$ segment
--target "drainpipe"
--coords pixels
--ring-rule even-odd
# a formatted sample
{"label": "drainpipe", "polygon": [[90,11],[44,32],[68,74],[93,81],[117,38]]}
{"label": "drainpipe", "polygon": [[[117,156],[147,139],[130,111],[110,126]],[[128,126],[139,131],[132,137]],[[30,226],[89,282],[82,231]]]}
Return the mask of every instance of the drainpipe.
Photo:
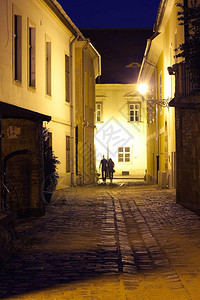
{"label": "drainpipe", "polygon": [[[156,104],[156,164],[157,174],[157,178],[156,179],[158,184],[158,179],[159,163],[159,127],[158,110],[158,104]],[[157,68],[155,64],[151,62],[145,57],[144,61],[144,65],[146,63],[153,67],[155,72],[154,78],[155,90],[155,97],[156,101],[158,99],[157,82]]]}
{"label": "drainpipe", "polygon": [[73,53],[74,49],[74,45],[75,41],[79,38],[79,35],[78,35],[74,37],[74,38],[70,43],[70,69],[71,77],[70,75],[71,80],[70,85],[70,107],[71,127],[71,141],[70,146],[71,158],[70,162],[71,164],[70,168],[71,172],[71,184],[72,186],[76,186],[75,173],[75,164],[76,160],[75,153],[75,74],[74,70],[75,66],[75,54]]}
{"label": "drainpipe", "polygon": [[83,185],[85,182],[85,130],[86,126],[85,113],[85,51],[87,48],[90,41],[89,40],[85,40],[86,42],[83,48],[82,49],[82,76],[83,80],[82,81],[83,86],[82,90],[83,108],[83,123],[82,121],[83,127]]}

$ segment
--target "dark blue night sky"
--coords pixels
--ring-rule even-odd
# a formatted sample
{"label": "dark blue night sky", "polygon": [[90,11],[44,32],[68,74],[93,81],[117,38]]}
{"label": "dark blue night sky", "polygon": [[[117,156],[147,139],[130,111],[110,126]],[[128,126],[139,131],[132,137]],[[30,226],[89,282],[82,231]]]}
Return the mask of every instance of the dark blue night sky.
{"label": "dark blue night sky", "polygon": [[121,28],[148,27],[152,27],[155,21],[160,0],[141,0],[137,1],[133,0],[116,1],[112,0],[90,1],[92,0],[71,0],[73,1],[65,0],[57,0],[78,28]]}

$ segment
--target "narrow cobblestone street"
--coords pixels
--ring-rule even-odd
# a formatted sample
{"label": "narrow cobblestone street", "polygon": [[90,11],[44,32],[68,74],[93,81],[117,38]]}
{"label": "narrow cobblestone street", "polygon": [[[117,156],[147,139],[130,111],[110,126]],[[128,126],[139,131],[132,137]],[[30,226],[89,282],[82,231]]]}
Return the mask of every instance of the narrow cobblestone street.
{"label": "narrow cobblestone street", "polygon": [[45,216],[35,219],[18,221],[16,228],[17,233],[24,246],[9,260],[8,264],[0,274],[0,299],[46,299],[50,300],[65,299],[111,300],[146,299],[200,299],[200,217],[175,203],[175,192],[168,190],[159,190],[156,186],[127,183],[122,184],[88,186],[72,188],[56,192],[52,200],[52,205],[47,207]]}

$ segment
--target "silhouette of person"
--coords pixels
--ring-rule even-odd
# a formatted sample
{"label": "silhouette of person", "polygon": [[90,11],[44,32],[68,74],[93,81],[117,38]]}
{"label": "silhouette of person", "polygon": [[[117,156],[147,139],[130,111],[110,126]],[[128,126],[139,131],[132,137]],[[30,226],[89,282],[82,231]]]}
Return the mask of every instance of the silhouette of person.
{"label": "silhouette of person", "polygon": [[103,157],[101,161],[100,162],[99,168],[101,168],[102,175],[102,179],[104,183],[106,183],[106,179],[107,167],[108,164],[107,159],[106,161],[104,154]]}
{"label": "silhouette of person", "polygon": [[108,161],[108,170],[110,181],[111,184],[113,179],[114,165],[115,165],[112,159],[110,158]]}

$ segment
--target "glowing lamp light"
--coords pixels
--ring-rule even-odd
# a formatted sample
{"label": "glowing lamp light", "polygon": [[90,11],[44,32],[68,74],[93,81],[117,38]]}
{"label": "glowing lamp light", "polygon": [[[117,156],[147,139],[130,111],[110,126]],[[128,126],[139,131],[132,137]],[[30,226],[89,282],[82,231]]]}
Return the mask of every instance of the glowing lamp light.
{"label": "glowing lamp light", "polygon": [[143,83],[140,83],[138,86],[138,90],[140,94],[145,95],[146,93],[148,88],[147,84]]}

